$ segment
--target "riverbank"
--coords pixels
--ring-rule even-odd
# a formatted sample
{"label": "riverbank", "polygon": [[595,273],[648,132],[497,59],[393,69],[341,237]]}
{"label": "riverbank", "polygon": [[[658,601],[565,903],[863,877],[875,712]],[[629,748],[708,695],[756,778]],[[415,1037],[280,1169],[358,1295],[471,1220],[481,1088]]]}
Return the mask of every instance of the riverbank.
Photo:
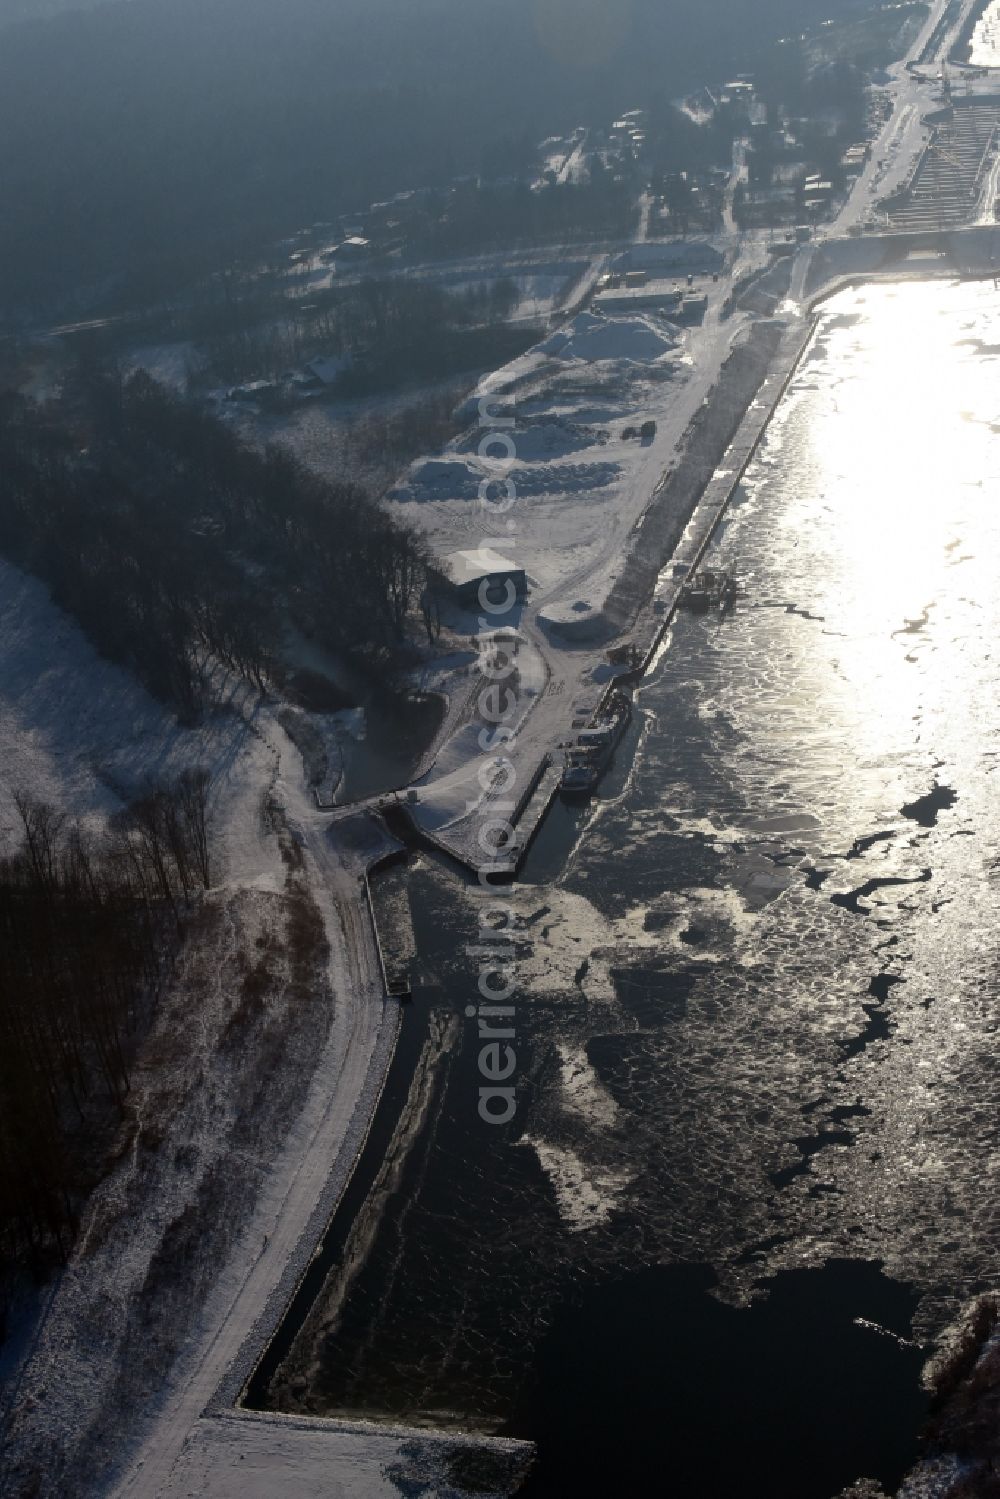
{"label": "riverbank", "polygon": [[290,810],[287,815],[292,841],[302,852],[338,964],[331,1038],[320,1054],[307,1103],[281,1157],[274,1162],[260,1195],[252,1234],[221,1275],[205,1310],[202,1331],[190,1358],[180,1361],[161,1400],[162,1415],[148,1430],[140,1453],[114,1492],[130,1499],[153,1499],[176,1490],[177,1462],[190,1437],[202,1438],[202,1414],[231,1411],[303,1276],[363,1147],[395,1047],[400,1020],[399,1004],[386,998],[363,880],[370,866],[389,854],[393,846],[376,824],[364,816],[340,818],[332,838],[328,819],[318,812],[295,781],[278,785]]}
{"label": "riverbank", "polygon": [[[563,745],[572,740],[573,721],[596,711],[615,684],[634,685],[652,661],[679,604],[686,576],[694,569],[721,521],[811,334],[812,324],[794,313],[787,319],[769,319],[750,325],[728,356],[683,433],[679,449],[629,536],[613,582],[599,613],[598,644],[570,643],[529,613],[523,623],[518,657],[522,688],[531,684],[526,709],[504,753],[522,790],[510,818],[515,837],[504,853],[513,877],[520,870],[558,789]],[[433,775],[399,804],[419,841],[425,840],[474,874],[484,859],[476,838],[488,804],[476,780],[478,762],[467,749],[468,763],[449,768],[436,786]],[[523,668],[530,657],[530,676]]]}
{"label": "riverbank", "polygon": [[[562,647],[556,648],[542,630],[532,635],[529,648],[533,651],[532,665],[541,696],[555,698],[563,696],[562,716],[554,710],[549,721],[551,725],[565,721],[565,701],[571,701],[574,683],[585,680],[566,665],[567,659],[572,660],[573,653],[566,653]],[[289,1436],[290,1428],[287,1423],[279,1422],[276,1426],[266,1422],[265,1428],[269,1434],[265,1440],[265,1445],[278,1441],[278,1433],[283,1433],[285,1459],[290,1466],[294,1466],[298,1460],[296,1453],[301,1450],[303,1461],[307,1461],[305,1447],[297,1449]],[[190,1469],[187,1477],[194,1488],[196,1482],[217,1483],[221,1480],[217,1463],[210,1475],[210,1481],[196,1466]],[[310,1439],[310,1453],[313,1461],[319,1460],[319,1448],[312,1449],[312,1439],[316,1429],[311,1426],[296,1428],[302,1431],[304,1444],[306,1434]],[[454,842],[454,828],[444,825],[445,842]],[[588,694],[594,692],[601,684],[593,681],[591,668],[591,678],[586,682]],[[366,1430],[360,1423],[356,1430],[360,1441],[367,1441]],[[654,615],[648,622],[654,633],[658,621]],[[601,653],[593,653],[592,660],[602,661]],[[280,1470],[271,1468],[271,1482],[275,1481],[275,1473]],[[287,1468],[281,1472],[283,1480],[291,1469]],[[718,481],[723,484],[728,476],[722,475]],[[325,1449],[328,1454],[334,1450],[332,1444]],[[371,1464],[371,1457],[365,1457],[362,1462]],[[760,429],[756,441],[764,429],[765,422]],[[338,1442],[341,1434],[337,1428],[330,1428],[337,1431]],[[342,1449],[340,1455],[345,1457],[347,1449]],[[256,1451],[255,1444],[251,1444],[251,1450]],[[394,1434],[389,1440],[397,1440]],[[205,1491],[217,1492],[214,1488]]]}
{"label": "riverbank", "polygon": [[[315,1351],[329,1336],[365,1262],[384,1215],[384,1203],[400,1187],[400,1176],[440,1081],[440,1072],[456,1042],[455,1021],[444,1027],[419,1004],[409,1016],[401,1047],[397,1048],[366,1147],[327,1234],[319,1238],[315,1256],[250,1383],[249,1401],[258,1411],[262,1402],[308,1413],[310,1391],[316,1384]],[[811,330],[774,323],[745,355],[731,364],[723,398],[729,411],[740,397],[751,404],[733,434],[731,427],[722,441],[718,426],[703,421],[692,443],[709,479],[704,493],[696,499],[685,536],[692,566],[710,541],[780,399]],[[525,818],[542,820],[555,787],[544,766],[537,787],[530,786]],[[650,607],[640,623],[649,624],[648,655],[651,660],[668,622]],[[234,1370],[212,1408],[218,1417],[238,1395],[243,1368]],[[492,1445],[493,1439],[481,1438],[488,1448],[523,1466],[532,1451],[529,1444]],[[425,1433],[420,1440],[434,1444],[450,1439]],[[716,473],[718,459],[729,453],[732,460]],[[671,495],[666,508],[673,517],[677,498]],[[647,524],[652,524],[658,503],[654,499]],[[526,842],[525,819],[518,826]],[[334,1421],[332,1431],[348,1430]],[[676,607],[676,588],[669,608]],[[275,1416],[278,1431],[284,1418]],[[213,1442],[226,1433],[215,1432]]]}
{"label": "riverbank", "polygon": [[[269,1494],[297,1450],[317,1461],[322,1451],[341,1462],[353,1441],[364,1482],[383,1483],[385,1470],[406,1461],[412,1474],[451,1461],[454,1439],[429,1435],[419,1438],[349,1423],[319,1433],[310,1424],[293,1428],[303,1441],[300,1449],[286,1418],[253,1418],[252,1432],[231,1409],[258,1355],[278,1325],[317,1244],[364,1139],[359,1108],[371,1112],[379,1095],[377,1080],[393,1054],[398,1010],[388,1019],[381,1008],[368,1019],[382,1035],[373,1039],[360,1070],[353,1064],[349,1078],[336,1076],[338,1058],[331,1054],[323,1069],[328,1096],[342,1095],[338,1119],[320,1131],[308,1145],[308,1179],[299,1183],[300,1158],[291,1156],[275,1173],[273,1191],[292,1182],[294,1201],[270,1197],[273,1221],[282,1220],[280,1236],[270,1229],[264,1254],[248,1236],[241,1262],[226,1270],[206,1316],[205,1329],[162,1402],[173,1409],[164,1427],[150,1436],[141,1466],[118,1492],[131,1495],[186,1494],[189,1488],[214,1496],[231,1494],[242,1453],[253,1453],[260,1466],[260,1494]],[[292,809],[290,827],[315,861],[318,884],[330,889],[332,929],[343,922],[340,941],[363,953],[371,944],[356,923],[362,915],[351,883],[375,848],[351,814],[336,818],[336,845],[326,837],[330,822],[293,791],[298,768],[291,759],[278,776]],[[691,561],[717,526],[745,464],[763,432],[810,328],[802,321],[781,334],[787,344],[770,367],[730,446],[723,472],[713,474],[693,516]],[[353,1002],[381,1006],[380,982],[376,973],[358,983]],[[645,617],[651,643],[663,621],[653,606]],[[267,1267],[259,1273],[251,1259],[256,1252]],[[248,1474],[241,1479],[241,1486],[259,1481]],[[245,1287],[234,1283],[240,1273],[247,1277]],[[230,1299],[220,1317],[220,1296]],[[519,1461],[525,1456],[520,1447],[511,1455]],[[355,1108],[347,1110],[352,1088]]]}
{"label": "riverbank", "polygon": [[[40,1347],[23,1385],[22,1410],[12,1439],[31,1464],[48,1452],[59,1499],[98,1489],[134,1499],[189,1492],[195,1462],[204,1493],[227,1495],[250,1449],[258,1450],[271,1494],[276,1480],[256,1443],[288,1455],[288,1423],[251,1417],[255,1436],[249,1437],[234,1406],[314,1260],[313,1255],[364,1149],[397,1042],[401,1012],[387,1002],[362,891],[365,872],[391,846],[361,810],[323,814],[302,778],[302,749],[294,747],[281,724],[263,712],[253,724],[252,742],[267,765],[261,781],[282,827],[282,856],[298,868],[318,906],[329,947],[330,1029],[314,1055],[298,1061],[295,1075],[308,1096],[297,1099],[283,1137],[262,1142],[260,1153],[241,1152],[240,1171],[253,1177],[254,1192],[238,1215],[218,1223],[225,1235],[205,1240],[217,1258],[186,1277],[192,1320],[168,1331],[178,1337],[154,1382],[133,1380],[130,1360],[145,1357],[150,1336],[135,1331],[133,1312],[142,1310],[142,1259],[156,1245],[107,1237],[98,1275],[92,1263],[74,1263],[70,1279],[92,1302],[95,1322],[127,1300],[114,1336],[129,1346],[119,1360],[118,1343],[104,1339],[99,1360],[70,1331],[83,1322],[78,1301],[61,1286]],[[372,1492],[391,1493],[385,1473],[462,1472],[467,1445],[456,1439],[378,1434],[368,1441],[359,1426],[359,1465],[371,1467]],[[244,856],[237,882],[277,894],[274,870]],[[265,844],[278,865],[275,831],[249,836],[259,811],[253,798],[239,833],[254,848]],[[159,1228],[157,1199],[136,1198],[130,1215],[137,1226]],[[90,1399],[114,1408],[114,1429],[89,1417]],[[276,1074],[265,1082],[276,1108],[288,1078]],[[528,1449],[516,1443],[498,1450],[522,1465]],[[67,1349],[89,1366],[66,1377]],[[227,1094],[208,1090],[223,1117],[229,1119]],[[57,1465],[54,1451],[64,1445],[76,1457]],[[228,971],[221,956],[217,974],[221,998]],[[132,1258],[127,1275],[114,1258],[119,1252]],[[185,1149],[182,1116],[174,1154]],[[193,1063],[189,1083],[205,1074]],[[243,1466],[240,1493],[251,1480]],[[118,1464],[117,1478],[109,1478],[109,1464]],[[542,801],[551,787],[537,786]]]}
{"label": "riverbank", "polygon": [[[985,372],[996,357],[992,306],[983,288],[905,288],[830,310],[821,357],[805,365],[720,540],[719,565],[741,561],[756,591],[723,622],[682,617],[643,692],[641,753],[616,769],[568,869],[549,885],[510,892],[519,916],[519,1058],[525,1091],[520,1134],[504,1148],[471,1136],[473,1045],[390,1207],[351,1312],[328,1344],[316,1395],[333,1409],[496,1414],[516,1379],[531,1381],[529,1348],[564,1293],[575,1351],[543,1366],[550,1408],[565,1396],[561,1435],[572,1445],[580,1425],[580,1388],[559,1369],[593,1367],[586,1280],[626,1282],[637,1264],[712,1263],[735,1310],[788,1270],[825,1310],[840,1279],[843,1327],[858,1360],[832,1377],[864,1405],[872,1444],[854,1470],[894,1482],[915,1441],[913,1395],[924,1347],[994,1269],[981,1166],[992,1128],[981,1081],[989,1075],[996,974],[981,942],[995,895],[980,874],[997,849],[991,771],[995,748],[991,657],[996,475]],[[633,1355],[638,1331],[654,1320],[642,1286],[627,1317],[611,1316],[588,1411],[604,1468],[585,1462],[596,1491],[632,1441],[629,1400],[617,1426],[600,1396],[633,1377],[654,1406],[661,1368]],[[461,1013],[470,975],[462,956],[473,916],[442,872],[421,927],[429,957],[451,949],[440,1013]],[[828,1498],[854,1426],[833,1419],[825,1469],[808,1443],[809,1401],[798,1426],[810,1486],[785,1471],[783,1492]],[[830,1260],[875,1266],[922,1301],[918,1324],[889,1316],[890,1287],[861,1298]],[[729,1412],[732,1397],[695,1402],[698,1422],[682,1459],[697,1468],[714,1411]],[[668,1375],[677,1351],[675,1309],[668,1300],[654,1342]],[[937,777],[956,792],[938,818],[912,810]],[[930,342],[933,368],[950,370],[946,399],[914,354]],[[712,1338],[704,1349],[708,1380],[731,1366]],[[875,1466],[890,1422],[903,1456]],[[743,897],[749,871],[770,872],[760,898]],[[862,1384],[883,1358],[900,1383]],[[558,1448],[547,1469],[553,1494],[563,1473]],[[943,452],[912,441],[933,426]]]}
{"label": "riverbank", "polygon": [[[291,790],[299,768],[288,763],[279,774],[292,809],[293,829],[326,902],[327,929],[338,956],[338,981],[347,983],[336,1019],[350,1059],[330,1045],[323,1051],[306,1127],[295,1129],[294,1148],[259,1166],[265,1177],[262,1205],[236,1255],[227,1260],[190,1347],[183,1348],[174,1378],[145,1414],[155,1420],[135,1469],[118,1492],[131,1495],[271,1495],[291,1484],[299,1492],[396,1493],[395,1478],[413,1485],[472,1477],[469,1443],[354,1424],[327,1426],[237,1412],[231,1408],[309,1268],[330,1218],[370,1137],[370,1123],[397,1044],[399,1013],[386,1011],[358,896],[358,877],[364,873],[364,840],[352,845],[353,818],[334,818],[334,844],[328,836],[330,825]],[[607,648],[629,639],[650,662],[671,621],[681,583],[668,564],[675,545],[678,569],[694,566],[727,509],[783,389],[783,349],[794,369],[796,341],[809,339],[808,319],[795,307],[784,321],[710,323],[701,344],[705,358],[676,394],[647,465],[652,480],[671,467],[651,503],[645,491],[641,510],[628,510],[626,535],[613,537],[597,568],[561,569],[564,605],[609,603],[596,640],[572,642],[547,623],[545,588],[525,618],[522,669],[526,710],[516,745],[519,787],[529,798],[517,832],[520,857],[551,801],[554,766],[545,759],[566,739],[581,707],[597,707],[613,676]],[[415,789],[417,826],[469,868],[482,861],[475,842],[484,803],[475,783],[482,760],[443,737],[438,764]],[[461,709],[449,710],[449,730],[463,731]],[[734,334],[749,339],[732,352]],[[461,817],[470,797],[477,812]]]}

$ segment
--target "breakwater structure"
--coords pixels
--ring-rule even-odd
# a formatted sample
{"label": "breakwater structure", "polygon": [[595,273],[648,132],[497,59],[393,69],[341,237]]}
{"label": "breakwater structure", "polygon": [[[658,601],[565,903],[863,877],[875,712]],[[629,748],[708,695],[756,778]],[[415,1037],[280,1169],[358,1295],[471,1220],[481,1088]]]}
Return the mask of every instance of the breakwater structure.
{"label": "breakwater structure", "polygon": [[[637,684],[651,667],[676,614],[687,581],[699,565],[721,523],[816,326],[811,319],[797,319],[791,325],[775,321],[756,325],[748,344],[737,350],[717,389],[717,401],[725,406],[722,413],[705,406],[699,423],[709,430],[729,412],[730,420],[725,444],[700,443],[695,433],[675,468],[667,473],[637,527],[632,550],[636,563],[631,575],[627,566],[619,587],[623,596],[640,585],[645,597],[623,642],[636,664],[617,678],[617,686]],[[693,508],[683,505],[683,494],[693,490],[697,497]],[[738,403],[742,411],[732,430],[732,407]]]}
{"label": "breakwater structure", "polygon": [[662,502],[672,487],[691,481],[683,460],[663,480],[635,531],[634,552],[645,557],[646,583],[650,569],[659,565],[660,575],[629,632],[621,638],[626,649],[631,648],[636,665],[616,678],[617,687],[638,683],[653,664],[678,607],[686,580],[700,564],[752,460],[814,334],[822,304],[841,290],[870,281],[915,278],[1000,279],[1000,226],[984,225],[939,231],[903,233],[833,240],[810,252],[803,314],[788,325],[774,323],[757,326],[779,330],[768,339],[769,362],[762,382],[749,395],[745,413],[720,460],[702,486],[688,523],[681,530],[677,520],[678,508]]}
{"label": "breakwater structure", "polygon": [[408,964],[416,956],[408,910],[403,920],[397,918],[394,924],[396,937],[392,951],[383,933],[383,921],[372,885],[372,877],[407,859],[409,850],[402,846],[385,855],[367,869],[362,878],[363,898],[371,928],[375,952],[385,997],[391,1000],[407,1001],[412,998],[412,983]]}

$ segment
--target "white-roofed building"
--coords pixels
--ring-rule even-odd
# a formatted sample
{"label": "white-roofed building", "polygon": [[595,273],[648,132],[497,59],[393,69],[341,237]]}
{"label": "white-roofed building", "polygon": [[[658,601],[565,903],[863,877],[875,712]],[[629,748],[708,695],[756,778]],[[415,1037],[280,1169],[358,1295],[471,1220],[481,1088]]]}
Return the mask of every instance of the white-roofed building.
{"label": "white-roofed building", "polygon": [[487,603],[498,604],[526,599],[528,590],[527,579],[524,569],[489,548],[481,547],[474,550],[457,551],[447,558],[447,567],[457,600],[463,607],[473,609],[484,608]]}

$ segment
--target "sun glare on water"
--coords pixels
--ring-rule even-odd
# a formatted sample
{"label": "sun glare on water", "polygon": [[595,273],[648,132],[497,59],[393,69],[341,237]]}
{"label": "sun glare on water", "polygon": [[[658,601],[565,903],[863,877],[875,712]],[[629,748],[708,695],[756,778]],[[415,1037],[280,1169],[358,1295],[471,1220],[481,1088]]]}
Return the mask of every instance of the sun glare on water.
{"label": "sun glare on water", "polygon": [[[935,587],[949,559],[944,550],[950,538],[957,491],[970,484],[997,487],[998,473],[990,424],[1000,418],[1000,387],[990,378],[976,347],[1000,336],[1000,297],[984,307],[981,288],[971,288],[969,314],[954,322],[950,316],[915,316],[914,296],[887,291],[868,292],[865,311],[873,326],[867,350],[872,377],[831,384],[829,401],[813,427],[813,446],[827,498],[843,516],[843,537],[859,589],[870,601],[877,595],[891,608],[911,598],[915,587]],[[833,329],[830,352],[835,354],[836,340],[852,338],[850,328]]]}
{"label": "sun glare on water", "polygon": [[[824,621],[824,644],[836,660],[820,669],[815,641],[802,640],[801,678],[835,716],[867,704],[861,720],[873,726],[888,715],[911,723],[922,710],[931,682],[941,702],[960,692],[959,678],[966,665],[960,643],[1000,588],[996,550],[985,544],[1000,490],[1000,296],[989,282],[953,287],[943,300],[940,282],[876,288],[842,294],[829,304],[793,387],[787,423],[777,423],[773,439],[779,462],[785,441],[796,441],[806,485],[784,520],[802,563],[809,610]],[[796,392],[808,405],[808,421],[796,426]],[[930,620],[937,631],[932,641],[925,628]]]}

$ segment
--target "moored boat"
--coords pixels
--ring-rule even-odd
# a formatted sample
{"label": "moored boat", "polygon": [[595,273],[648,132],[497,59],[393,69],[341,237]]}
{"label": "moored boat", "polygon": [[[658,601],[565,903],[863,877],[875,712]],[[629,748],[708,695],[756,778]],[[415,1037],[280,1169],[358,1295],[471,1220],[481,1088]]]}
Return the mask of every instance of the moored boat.
{"label": "moored boat", "polygon": [[740,592],[737,580],[731,572],[705,568],[691,574],[684,586],[680,599],[681,606],[694,613],[706,613],[715,608],[724,612],[732,607]]}
{"label": "moored boat", "polygon": [[568,798],[590,795],[613,759],[615,751],[631,720],[632,706],[630,698],[625,693],[617,692],[612,695],[605,709],[595,717],[589,725],[579,733],[575,744],[568,754],[560,785],[561,793]]}

